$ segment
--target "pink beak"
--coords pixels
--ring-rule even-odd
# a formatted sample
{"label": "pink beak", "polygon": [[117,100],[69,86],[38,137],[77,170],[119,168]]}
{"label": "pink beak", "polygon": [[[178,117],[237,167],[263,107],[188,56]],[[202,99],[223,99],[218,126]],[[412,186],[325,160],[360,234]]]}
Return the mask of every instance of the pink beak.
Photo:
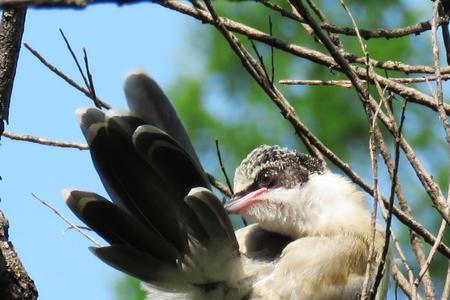
{"label": "pink beak", "polygon": [[252,192],[251,192],[244,196],[240,198],[235,199],[233,198],[230,202],[225,205],[225,209],[230,213],[240,214],[246,210],[251,206],[256,203],[262,200],[260,196],[268,191],[268,189],[266,188],[261,188],[257,190]]}

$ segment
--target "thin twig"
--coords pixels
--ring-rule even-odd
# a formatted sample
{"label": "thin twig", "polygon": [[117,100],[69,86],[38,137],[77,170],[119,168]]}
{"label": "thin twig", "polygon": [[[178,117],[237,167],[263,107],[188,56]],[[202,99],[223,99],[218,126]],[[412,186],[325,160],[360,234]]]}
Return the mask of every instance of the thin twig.
{"label": "thin twig", "polygon": [[439,7],[442,1],[436,0],[434,5],[432,21],[432,36],[431,34],[432,42],[432,49],[436,80],[436,86],[437,90],[434,97],[437,104],[437,108],[446,136],[447,143],[450,151],[450,126],[444,106],[443,95],[442,80],[440,68],[440,57],[439,48],[437,40],[437,21],[439,14]]}
{"label": "thin twig", "polygon": [[[269,77],[266,66],[265,65],[264,60],[262,56],[259,52],[259,51],[256,46],[253,40],[250,40],[252,47],[261,66],[264,73],[267,78],[269,78]],[[272,83],[273,85],[273,81],[271,81]]]}
{"label": "thin twig", "polygon": [[352,84],[350,80],[301,80],[297,79],[293,80],[286,79],[288,80],[279,80],[280,85],[281,84],[290,85],[300,85],[321,86],[333,86],[345,88],[352,88]]}
{"label": "thin twig", "polygon": [[[437,78],[436,84],[437,88],[435,95],[436,101],[438,105],[439,119],[440,117],[446,136],[447,144],[450,152],[450,125],[444,108],[443,93],[441,74],[439,69],[440,67],[439,48],[436,36],[437,27],[436,22],[439,13],[439,9],[441,6],[441,2],[437,0],[434,5],[432,21],[432,48],[434,65],[436,70],[435,74]],[[446,226],[445,220],[443,220],[440,228],[438,234],[436,243],[438,242],[439,238],[443,239]],[[434,244],[428,256],[426,265],[423,269],[427,270],[430,263],[435,253],[435,246]],[[449,55],[448,48],[448,28],[446,26],[447,32],[443,33],[447,39],[445,45],[447,52],[447,60]],[[450,178],[449,182],[447,198],[447,208],[450,204]],[[446,277],[446,284],[450,279],[450,273]],[[448,271],[450,272],[450,266]]]}
{"label": "thin twig", "polygon": [[[91,95],[90,91],[81,86],[73,80],[70,78],[57,68],[51,64],[36,50],[26,43],[24,43],[24,47],[28,50],[45,66],[52,72],[54,73],[65,81],[70,85],[84,94],[91,99]],[[109,104],[102,100],[98,98],[96,98],[97,103],[99,103],[103,108],[110,109],[111,107]]]}
{"label": "thin twig", "polygon": [[[311,80],[289,79],[282,80],[278,80],[280,84],[293,85],[329,85],[348,88],[352,87],[350,80]],[[399,78],[391,77],[388,79],[394,82],[404,84],[425,83],[435,81],[437,80],[437,76],[421,76],[423,77],[403,78]],[[450,80],[450,74],[446,74],[441,76],[441,80]]]}
{"label": "thin twig", "polygon": [[59,141],[43,138],[30,135],[21,135],[13,133],[8,131],[4,131],[3,136],[13,140],[25,141],[28,142],[35,143],[48,146],[52,146],[66,148],[73,148],[81,150],[85,150],[89,149],[88,145],[86,144],[75,143],[73,142]]}
{"label": "thin twig", "polygon": [[446,53],[446,60],[448,65],[450,65],[450,35],[449,30],[448,23],[446,23],[441,26],[442,31],[443,41],[445,47]]}
{"label": "thin twig", "polygon": [[[447,22],[441,25],[441,31],[444,45],[446,53],[446,60],[448,65],[450,65],[450,35],[449,31],[448,22]],[[449,16],[447,10],[442,3],[438,6],[438,10],[439,16],[445,17]],[[434,21],[432,20],[435,24],[432,24],[432,26],[436,26],[436,17],[435,19],[433,15]]]}
{"label": "thin twig", "polygon": [[448,300],[450,297],[450,260],[449,263],[447,271],[446,279],[445,281],[443,290],[441,300]]}
{"label": "thin twig", "polygon": [[[274,58],[274,51],[273,46],[270,46],[271,54],[271,76],[270,80],[273,86],[274,82],[275,73]],[[269,16],[269,32],[270,36],[273,36],[273,25],[271,16]]]}
{"label": "thin twig", "polygon": [[[415,231],[410,231],[411,239],[412,251],[413,249],[416,259],[416,261],[419,267],[423,266],[425,262],[425,255],[423,249],[423,243],[421,238]],[[381,135],[381,133],[377,133],[377,142],[379,146],[380,150],[382,156],[389,173],[390,179],[392,181],[394,174],[394,165],[391,161],[391,158],[386,145]],[[407,201],[404,193],[399,182],[398,182],[395,190],[398,202],[401,209],[408,217],[411,217],[412,215],[411,209]],[[411,268],[407,268],[408,272],[408,276],[410,283],[412,289],[413,287],[414,276],[411,269]],[[424,280],[432,280],[428,272]],[[379,204],[385,204],[383,202]],[[394,212],[395,215],[395,209]],[[387,213],[386,216],[387,219]]]}
{"label": "thin twig", "polygon": [[89,89],[89,83],[86,76],[83,71],[77,57],[76,56],[71,46],[62,29],[60,28],[59,30],[69,51],[77,67],[80,74],[81,75],[86,87]]}
{"label": "thin twig", "polygon": [[286,17],[299,22],[302,23],[304,23],[304,21],[299,15],[285,9],[279,5],[275,3],[273,3],[267,0],[259,0],[258,3],[260,3],[267,7],[268,8],[273,10],[279,13],[281,16]]}
{"label": "thin twig", "polygon": [[89,90],[91,95],[91,99],[93,99],[94,103],[97,108],[101,109],[101,107],[100,103],[98,103],[94,86],[92,73],[90,71],[88,57],[87,52],[85,48],[83,48],[84,59],[86,71],[88,82],[88,90]]}
{"label": "thin twig", "polygon": [[[375,30],[361,29],[360,27],[359,31],[362,37],[367,40],[369,39],[380,38],[390,39],[395,38],[411,35],[417,35],[423,32],[427,31],[431,29],[431,21],[425,21],[419,23],[404,27],[400,28],[388,29],[373,29]],[[354,28],[348,27],[339,27],[332,24],[326,23],[322,23],[321,28],[329,32],[351,36],[356,36],[356,32]],[[445,24],[448,20],[448,16],[444,18],[440,18],[438,22],[439,25]]]}
{"label": "thin twig", "polygon": [[400,153],[400,138],[402,134],[402,131],[405,118],[405,114],[407,102],[405,101],[402,107],[402,109],[398,134],[395,141],[394,152],[394,172],[393,177],[391,183],[391,187],[389,199],[388,216],[386,221],[385,240],[380,260],[371,292],[371,298],[374,299],[378,288],[382,278],[383,278],[383,271],[389,249],[390,237],[391,231],[390,231],[392,219],[392,212],[394,203],[395,193],[395,188],[397,184],[398,176],[399,163]]}
{"label": "thin twig", "polygon": [[212,174],[208,173],[207,174],[208,179],[212,186],[213,186],[219,190],[221,192],[228,197],[232,197],[232,195],[233,195],[228,187],[220,181],[213,176]]}
{"label": "thin twig", "polygon": [[[396,283],[398,283],[399,286],[408,297],[410,300],[412,297],[412,292],[408,281],[400,271],[394,263],[391,270],[392,274],[392,275]],[[422,300],[422,299],[419,295],[417,298],[418,300]]]}
{"label": "thin twig", "polygon": [[217,139],[216,138],[215,143],[216,151],[219,162],[220,167],[223,174],[225,178],[226,182],[227,185],[232,195],[234,192],[230,181],[225,168],[223,162],[219,146],[219,143]]}
{"label": "thin twig", "polygon": [[86,238],[93,243],[98,247],[102,247],[102,245],[93,238],[87,234],[75,224],[68,220],[64,215],[51,205],[42,199],[37,196],[33,193],[31,193],[31,195],[45,206],[49,208],[50,209],[68,225],[76,230]]}
{"label": "thin twig", "polygon": [[444,237],[445,230],[446,228],[446,224],[445,220],[441,220],[441,224],[436,237],[436,240],[431,249],[426,260],[425,264],[421,269],[418,276],[415,281],[414,284],[415,284],[417,288],[418,286],[429,267],[433,258],[436,253],[438,245],[441,243]]}
{"label": "thin twig", "polygon": [[[429,20],[404,27],[389,29],[385,28],[372,30],[359,28],[360,35],[366,40],[379,38],[390,39],[402,37],[410,35],[418,35],[426,31],[431,30],[431,21]],[[260,0],[259,2],[265,6],[279,13],[281,16],[286,17],[304,24],[305,20],[299,15],[286,10],[282,7],[276,4],[266,0]],[[339,27],[326,21],[322,22],[319,26],[330,33],[340,34],[350,36],[356,36],[357,34],[355,29],[351,27]],[[445,25],[449,20],[448,16],[439,17],[438,25]]]}
{"label": "thin twig", "polygon": [[69,231],[74,229],[76,230],[77,228],[87,231],[93,231],[90,227],[81,225],[76,225],[76,227],[72,226],[69,226],[63,230],[62,234],[66,234]]}
{"label": "thin twig", "polygon": [[360,299],[367,299],[368,292],[369,282],[371,282],[372,272],[372,267],[376,262],[374,253],[375,251],[376,225],[376,220],[378,203],[381,202],[379,198],[378,170],[378,148],[375,142],[375,137],[374,133],[375,129],[375,122],[376,118],[373,118],[374,122],[372,124],[370,132],[369,143],[369,149],[373,182],[373,192],[374,190],[373,202],[371,212],[371,232],[369,248],[369,253],[367,261],[365,274],[362,288],[361,289],[361,295]]}
{"label": "thin twig", "polygon": [[[399,255],[401,262],[402,260],[403,265],[408,273],[408,276],[411,288],[413,285],[413,283],[414,277],[412,268],[408,262],[408,261],[405,254],[400,245],[400,243],[394,232],[391,227],[391,236],[394,243],[394,245]],[[386,212],[386,219],[387,217],[387,210]],[[384,218],[384,213],[383,216]]]}
{"label": "thin twig", "polygon": [[[314,1],[310,0],[306,0],[307,3],[312,10],[320,20],[321,22],[326,23],[329,21],[325,15],[316,4]],[[330,34],[330,38],[337,47],[342,50],[344,49],[344,46],[341,41],[339,36],[337,34],[331,33]]]}

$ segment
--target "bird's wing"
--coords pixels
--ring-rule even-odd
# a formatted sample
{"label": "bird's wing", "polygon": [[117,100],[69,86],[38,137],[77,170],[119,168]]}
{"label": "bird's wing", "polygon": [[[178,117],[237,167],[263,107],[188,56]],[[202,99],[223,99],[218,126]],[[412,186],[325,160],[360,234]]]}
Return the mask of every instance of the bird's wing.
{"label": "bird's wing", "polygon": [[252,224],[250,225],[239,229],[235,232],[238,242],[240,252],[249,258],[264,261],[276,261],[280,256],[284,248],[294,240],[286,236],[264,230],[257,224]]}
{"label": "bird's wing", "polygon": [[[81,128],[89,145],[92,161],[110,197],[112,202],[94,193],[75,190],[64,190],[63,196],[74,213],[84,222],[107,241],[111,245],[92,249],[93,253],[106,263],[151,285],[151,289],[197,299],[240,299],[248,290],[242,267],[238,246],[230,221],[220,202],[208,188],[209,184],[183,128],[169,102],[154,81],[142,74],[129,76],[126,85],[127,93],[133,112],[111,110],[106,113],[94,108],[77,110]],[[139,102],[158,102],[148,105]],[[157,119],[165,111],[167,115]],[[171,122],[179,123],[172,126]]]}
{"label": "bird's wing", "polygon": [[252,295],[250,299],[262,299],[335,300],[354,300],[361,292],[368,256],[368,245],[366,239],[350,235],[328,237],[309,237],[301,238],[289,244],[284,250],[272,273],[255,284]]}
{"label": "bird's wing", "polygon": [[184,149],[197,163],[201,167],[199,160],[184,127],[170,101],[159,86],[145,71],[139,70],[134,70],[126,76],[124,87],[125,93],[130,110],[148,124],[157,127],[164,131],[178,142]]}

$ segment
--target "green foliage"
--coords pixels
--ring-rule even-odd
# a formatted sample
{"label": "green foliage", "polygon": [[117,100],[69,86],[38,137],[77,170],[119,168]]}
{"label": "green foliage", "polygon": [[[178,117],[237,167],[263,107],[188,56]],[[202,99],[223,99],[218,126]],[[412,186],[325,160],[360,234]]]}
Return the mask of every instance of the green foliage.
{"label": "green foliage", "polygon": [[137,279],[127,276],[121,280],[117,283],[116,287],[117,293],[117,300],[142,300],[146,299],[146,293],[142,290],[140,286],[140,282]]}

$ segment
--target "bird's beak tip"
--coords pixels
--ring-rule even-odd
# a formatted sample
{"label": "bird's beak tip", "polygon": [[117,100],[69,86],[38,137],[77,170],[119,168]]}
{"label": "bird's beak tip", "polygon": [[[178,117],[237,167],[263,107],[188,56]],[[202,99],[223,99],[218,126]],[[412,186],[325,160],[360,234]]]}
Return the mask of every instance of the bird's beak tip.
{"label": "bird's beak tip", "polygon": [[243,197],[237,196],[231,198],[229,202],[224,206],[226,211],[229,213],[234,214],[241,214],[246,211],[249,207],[258,202],[262,200],[260,196],[265,193],[266,193],[268,189],[266,188],[260,188],[260,189],[250,192],[245,195],[241,196]]}

